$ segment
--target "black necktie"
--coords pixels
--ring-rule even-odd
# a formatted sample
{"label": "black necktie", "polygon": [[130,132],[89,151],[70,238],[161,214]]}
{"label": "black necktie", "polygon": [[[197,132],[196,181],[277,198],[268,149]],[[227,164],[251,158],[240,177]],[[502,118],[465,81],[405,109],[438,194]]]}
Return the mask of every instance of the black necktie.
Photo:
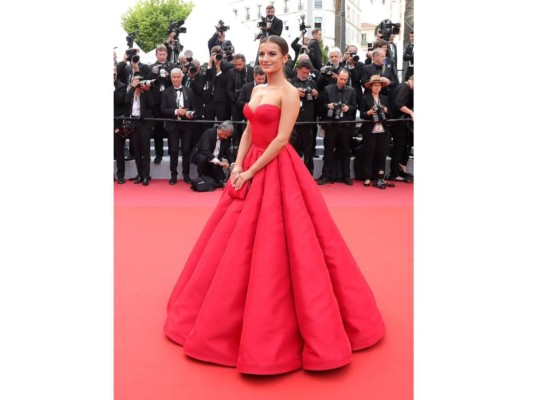
{"label": "black necktie", "polygon": [[178,91],[181,92],[183,91],[183,87],[181,87],[177,89],[174,89],[177,93]]}

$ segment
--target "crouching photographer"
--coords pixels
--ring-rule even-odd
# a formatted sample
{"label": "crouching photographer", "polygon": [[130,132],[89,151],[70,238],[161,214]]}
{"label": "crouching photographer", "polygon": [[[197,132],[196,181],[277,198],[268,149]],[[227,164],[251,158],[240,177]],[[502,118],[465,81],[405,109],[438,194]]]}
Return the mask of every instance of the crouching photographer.
{"label": "crouching photographer", "polygon": [[145,120],[144,118],[152,118],[152,108],[154,104],[151,88],[156,82],[155,80],[144,80],[140,74],[135,74],[132,79],[131,85],[128,86],[124,102],[124,112],[125,116],[132,118],[132,123],[133,131],[130,135],[130,141],[132,141],[135,147],[135,160],[137,171],[137,175],[133,183],[141,183],[145,186],[149,185],[150,173],[150,138],[154,122]]}
{"label": "crouching photographer", "polygon": [[[316,122],[316,100],[319,94],[317,90],[316,82],[310,78],[310,72],[313,68],[312,64],[308,61],[304,60],[299,62],[296,68],[296,77],[290,81],[298,90],[300,98],[300,110],[297,118],[297,122]],[[304,159],[304,163],[313,177],[314,164],[313,160],[314,150],[314,139],[316,132],[316,124],[304,124],[300,125],[296,124],[290,141],[297,152]]]}

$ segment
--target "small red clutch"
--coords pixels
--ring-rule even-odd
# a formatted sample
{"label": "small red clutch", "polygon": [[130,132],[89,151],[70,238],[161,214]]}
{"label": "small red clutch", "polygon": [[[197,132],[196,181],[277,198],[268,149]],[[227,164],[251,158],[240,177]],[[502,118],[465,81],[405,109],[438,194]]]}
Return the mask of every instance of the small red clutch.
{"label": "small red clutch", "polygon": [[229,196],[238,199],[244,200],[246,197],[250,188],[251,182],[251,180],[249,180],[240,188],[242,189],[237,190],[233,187],[230,180],[228,180],[227,184],[228,192]]}

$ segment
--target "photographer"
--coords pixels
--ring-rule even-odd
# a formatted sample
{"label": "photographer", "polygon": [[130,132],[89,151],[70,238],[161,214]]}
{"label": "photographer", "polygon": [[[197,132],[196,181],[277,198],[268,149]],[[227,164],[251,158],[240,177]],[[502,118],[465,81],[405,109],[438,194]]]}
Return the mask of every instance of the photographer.
{"label": "photographer", "polygon": [[391,157],[390,170],[388,179],[391,180],[409,183],[413,182],[413,176],[407,172],[407,165],[413,143],[413,129],[410,129],[409,124],[413,127],[414,113],[414,79],[413,74],[409,79],[398,86],[393,96],[395,101],[391,103],[391,114],[394,119],[409,118],[413,121],[392,123],[391,131],[393,138],[393,148],[391,152]]}
{"label": "photographer", "polygon": [[359,61],[359,57],[357,54],[358,50],[355,45],[347,45],[343,57],[343,59],[340,63],[341,66],[349,71],[350,76],[348,85],[352,86],[355,89],[357,97],[358,106],[362,96],[363,90],[361,83],[361,79],[362,69],[365,65]]}
{"label": "photographer", "polygon": [[[150,72],[149,79],[156,80],[158,84],[152,87],[154,105],[152,112],[154,118],[162,118],[161,109],[161,98],[164,90],[172,86],[172,83],[170,77],[170,71],[177,66],[176,65],[167,61],[167,48],[163,45],[161,45],[156,48],[156,55],[157,61],[149,66]],[[162,121],[156,121],[154,124],[154,130],[153,134],[155,151],[155,156],[154,163],[159,164],[161,163],[163,155],[164,140],[165,132]]]}
{"label": "photographer", "polygon": [[135,48],[130,48],[132,49],[127,49],[123,57],[123,60],[117,64],[117,79],[127,85],[130,85],[135,72],[143,76],[147,77],[150,71],[149,66],[145,64],[140,62],[139,49]]}
{"label": "photographer", "polygon": [[[114,159],[116,160],[117,170],[117,180],[118,184],[124,184],[125,182],[124,178],[125,172],[124,146],[125,144],[126,136],[122,135],[122,128],[123,122],[119,119],[114,119]],[[117,79],[117,69],[114,65],[114,117],[122,116],[124,112],[124,103],[127,85]]]}
{"label": "photographer", "polygon": [[408,80],[408,78],[414,74],[414,31],[410,31],[409,38],[410,42],[405,48],[403,54],[403,61],[408,61],[408,64],[404,78],[404,81]]}
{"label": "photographer", "polygon": [[145,120],[143,118],[152,118],[152,109],[154,104],[152,94],[150,88],[154,81],[144,81],[142,76],[138,73],[133,76],[131,84],[127,89],[125,101],[124,115],[133,118],[132,123],[134,130],[130,135],[130,139],[135,148],[135,160],[137,171],[137,175],[134,180],[136,184],[141,183],[145,186],[149,185],[150,173],[150,138],[154,122]]}
{"label": "photographer", "polygon": [[[390,91],[394,90],[397,80],[391,68],[386,67],[385,63],[386,55],[385,50],[379,48],[372,51],[372,63],[363,67],[361,71],[361,83],[364,87],[368,87],[364,85],[369,82],[371,76],[379,75],[384,84],[382,92],[383,95],[388,95]],[[370,94],[371,90],[368,88],[364,90],[364,95]]]}
{"label": "photographer", "polygon": [[[182,85],[184,74],[179,68],[174,68],[171,72],[171,76],[172,86],[165,90],[162,95],[161,106],[161,113],[166,118],[171,118],[175,121],[185,119],[190,120],[196,118],[196,114],[193,103],[193,93],[192,89]],[[171,178],[169,181],[170,186],[176,184],[177,180],[178,157],[180,145],[182,149],[182,169],[185,183],[192,183],[189,176],[190,170],[189,158],[190,159],[192,132],[192,124],[188,123],[179,123],[166,121],[164,125],[168,138],[170,161],[170,166]]]}
{"label": "photographer", "polygon": [[230,29],[230,27],[229,26],[225,26],[223,21],[219,20],[218,24],[215,27],[216,31],[208,41],[208,47],[210,54],[213,47],[218,46],[219,46],[223,49],[224,49],[226,41],[225,34],[226,31]]}
{"label": "photographer", "polygon": [[312,37],[309,43],[310,55],[311,62],[315,69],[320,70],[322,67],[322,54],[319,41],[320,42],[322,38],[322,31],[320,28],[316,28],[311,31]]}
{"label": "photographer", "polygon": [[360,130],[363,141],[363,164],[364,186],[368,187],[373,179],[373,186],[384,190],[388,185],[384,179],[386,160],[390,137],[389,129],[385,122],[386,116],[389,112],[388,107],[388,97],[380,94],[381,89],[387,85],[379,75],[373,75],[368,82],[365,83],[365,88],[371,92],[363,96],[359,109],[361,119],[373,121],[375,123],[362,123]]}
{"label": "photographer", "polygon": [[335,47],[328,51],[329,62],[324,66],[320,70],[321,74],[318,83],[318,88],[320,92],[328,85],[335,84],[337,80],[340,67],[340,63],[342,54],[340,48]]}
{"label": "photographer", "polygon": [[[350,150],[351,142],[354,131],[354,123],[338,124],[324,124],[325,133],[324,140],[324,160],[322,174],[318,181],[319,185],[335,182],[335,166],[334,151],[338,154],[341,164],[341,181],[347,185],[353,185],[352,181],[350,177]],[[349,72],[345,69],[341,69],[338,74],[336,83],[326,86],[322,98],[321,113],[326,121],[354,121],[356,110],[356,94],[354,88],[347,86],[349,76]]]}
{"label": "photographer", "polygon": [[[191,62],[187,57],[187,62],[184,67],[186,71],[183,81],[183,85],[192,89],[193,93],[193,108],[196,112],[196,120],[202,120],[205,113],[203,95],[206,80],[199,61],[191,58]],[[200,138],[203,131],[203,124],[199,123],[193,124],[191,146],[192,148]],[[185,52],[187,55],[188,51]]]}
{"label": "photographer", "polygon": [[223,60],[224,56],[221,47],[215,45],[212,50],[205,75],[207,87],[204,92],[205,110],[205,120],[216,120],[220,121],[229,120],[231,115],[231,110],[230,106],[232,98],[228,89],[229,85],[228,80],[228,70],[234,66],[230,63]]}
{"label": "photographer", "polygon": [[190,161],[197,166],[198,175],[208,176],[214,179],[217,183],[219,187],[224,187],[227,174],[225,173],[235,161],[235,159],[231,151],[230,140],[227,139],[232,136],[234,128],[231,121],[224,121],[217,126],[207,129],[202,135],[199,141],[192,151]]}
{"label": "photographer", "polygon": [[176,32],[172,31],[169,34],[167,39],[164,43],[167,50],[167,62],[177,64],[179,55],[183,48],[178,41]]}
{"label": "photographer", "polygon": [[261,21],[257,23],[261,31],[256,38],[263,38],[268,36],[273,35],[281,36],[283,29],[283,21],[279,19],[275,16],[275,10],[274,5],[270,4],[266,6],[266,17],[261,17]]}
{"label": "photographer", "polygon": [[167,62],[173,64],[177,64],[179,55],[183,48],[179,41],[179,33],[186,33],[186,28],[182,26],[185,22],[182,20],[170,22],[167,32],[168,36],[164,44],[167,50]]}
{"label": "photographer", "polygon": [[234,68],[228,70],[228,83],[229,93],[232,97],[232,116],[233,120],[241,120],[243,117],[242,111],[238,110],[236,106],[236,102],[243,86],[245,84],[253,81],[254,77],[254,68],[246,64],[246,60],[244,54],[235,54],[233,61]]}
{"label": "photographer", "polygon": [[309,45],[310,40],[308,37],[304,36],[303,35],[302,40],[303,44],[298,43],[302,37],[296,36],[294,40],[291,43],[291,48],[294,50],[295,54],[295,61],[302,53],[307,54],[311,53],[310,52]]}
{"label": "photographer", "polygon": [[[300,100],[300,110],[296,121],[311,122],[316,122],[316,100],[319,95],[316,83],[310,77],[310,72],[313,68],[312,64],[308,61],[300,61],[296,68],[296,77],[289,81],[298,89]],[[314,163],[313,159],[314,151],[314,137],[316,133],[316,124],[307,124],[305,125],[295,125],[293,133],[290,139],[290,142],[301,157],[303,157],[305,164],[313,177]]]}

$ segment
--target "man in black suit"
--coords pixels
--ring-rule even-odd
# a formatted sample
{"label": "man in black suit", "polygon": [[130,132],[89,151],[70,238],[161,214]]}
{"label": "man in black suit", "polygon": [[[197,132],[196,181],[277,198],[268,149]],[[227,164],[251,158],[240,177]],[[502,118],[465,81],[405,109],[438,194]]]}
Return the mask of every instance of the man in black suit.
{"label": "man in black suit", "polygon": [[[386,55],[386,51],[380,47],[372,51],[372,63],[364,66],[361,71],[361,78],[360,82],[363,87],[369,81],[371,76],[378,75],[381,77],[381,81],[386,85],[382,88],[381,95],[389,95],[389,93],[393,92],[396,86],[398,81],[394,74],[393,70],[385,65]],[[371,93],[370,89],[365,89],[364,96]],[[387,42],[383,41],[387,44]]]}
{"label": "man in black suit", "polygon": [[[126,137],[121,135],[122,120],[118,119],[114,119],[114,157],[116,161],[117,169],[117,184],[125,184],[124,176],[125,172],[124,147]],[[114,65],[114,117],[121,116],[125,113],[123,109],[127,85],[117,79],[117,69]]]}
{"label": "man in black suit", "polygon": [[312,30],[312,38],[309,44],[310,55],[310,59],[315,69],[320,70],[322,67],[322,54],[319,43],[322,38],[322,31],[319,27]]}
{"label": "man in black suit", "polygon": [[234,128],[232,122],[227,120],[215,127],[207,129],[202,135],[196,146],[195,146],[191,155],[191,162],[197,166],[198,176],[203,175],[212,177],[222,187],[226,183],[226,176],[225,171],[234,163],[235,159],[231,151],[229,138],[233,133]]}
{"label": "man in black suit", "polygon": [[266,26],[261,28],[264,32],[264,37],[268,36],[273,35],[281,36],[283,29],[283,21],[279,19],[275,16],[275,10],[274,5],[270,4],[266,6],[266,22],[267,22]]}
{"label": "man in black suit", "polygon": [[205,91],[205,120],[215,120],[220,121],[229,120],[231,115],[231,110],[230,105],[232,100],[228,86],[228,70],[233,67],[230,63],[223,60],[223,54],[222,50],[219,46],[215,46],[212,50],[205,75],[208,87]]}
{"label": "man in black suit", "polygon": [[[148,79],[157,79],[160,86],[154,87],[153,92],[154,104],[152,112],[154,118],[162,118],[161,109],[161,98],[164,90],[172,86],[172,83],[170,79],[170,71],[177,66],[176,65],[167,61],[167,49],[165,45],[161,45],[156,48],[156,55],[157,61],[149,66],[150,72]],[[160,164],[163,156],[163,147],[165,132],[162,121],[156,121],[154,124],[153,138],[154,138],[155,155],[154,164]]]}
{"label": "man in black suit", "polygon": [[[184,72],[183,85],[192,89],[193,93],[193,108],[196,112],[195,119],[200,120],[204,118],[205,111],[204,110],[204,101],[203,96],[206,79],[200,63],[197,59],[193,59],[188,67],[186,72]],[[192,133],[191,148],[193,147],[200,138],[203,131],[203,124],[199,123],[193,123]]]}
{"label": "man in black suit", "polygon": [[349,72],[349,80],[348,85],[352,86],[355,89],[357,97],[357,109],[359,106],[359,102],[362,96],[363,90],[361,83],[361,75],[364,64],[359,61],[358,50],[356,46],[350,44],[346,46],[345,52],[343,56],[343,61],[339,64],[344,68],[346,68]]}
{"label": "man in black suit", "polygon": [[388,48],[387,46],[388,51],[389,59],[390,57],[392,63],[395,67],[396,71],[398,68],[397,62],[398,58],[397,45],[394,43],[395,35],[391,33],[388,39]]}
{"label": "man in black suit", "polygon": [[[183,79],[183,72],[178,68],[174,68],[171,72],[171,76],[172,86],[164,91],[162,95],[161,106],[161,113],[166,118],[171,118],[179,121],[185,119],[190,120],[195,117],[195,111],[193,107],[193,92],[191,88],[183,87],[182,83]],[[185,183],[192,183],[189,176],[190,166],[189,162],[191,151],[192,125],[186,122],[184,123],[165,121],[164,125],[168,138],[171,178],[168,184],[175,185],[177,181],[177,173],[179,148],[181,143],[182,153],[182,169]]]}
{"label": "man in black suit", "polygon": [[254,66],[254,78],[253,82],[250,82],[244,85],[243,86],[239,94],[239,96],[236,102],[237,107],[240,109],[242,115],[244,120],[243,109],[246,103],[250,102],[251,94],[253,89],[256,85],[266,83],[266,76],[264,72],[260,66]]}
{"label": "man in black suit", "polygon": [[[316,100],[319,95],[316,82],[310,78],[310,72],[314,66],[308,61],[304,60],[299,62],[296,68],[296,77],[290,80],[292,85],[298,88],[300,99],[300,109],[297,122],[312,122],[316,121]],[[312,124],[295,125],[290,141],[297,152],[304,159],[304,163],[313,177],[314,164],[313,160],[314,148],[314,137],[316,134],[316,125]]]}
{"label": "man in black suit", "polygon": [[408,64],[404,78],[404,81],[407,81],[409,77],[411,77],[414,73],[414,31],[411,31],[409,35],[410,42],[405,48],[403,55],[403,59],[404,61],[408,61]]}
{"label": "man in black suit", "polygon": [[135,127],[134,131],[130,134],[130,139],[135,147],[135,161],[138,175],[134,179],[135,184],[141,183],[145,186],[149,185],[150,173],[150,138],[153,126],[153,121],[148,121],[143,118],[152,118],[152,112],[153,102],[152,91],[147,84],[141,84],[143,78],[140,74],[136,73],[132,79],[131,85],[127,88],[124,111],[125,115],[133,118],[132,123]]}
{"label": "man in black suit", "polygon": [[[234,56],[233,61],[234,68],[228,70],[228,77],[227,82],[229,93],[232,97],[231,106],[231,116],[233,121],[239,121],[243,120],[242,108],[237,107],[237,100],[244,84],[253,82],[254,78],[254,73],[253,75],[254,68],[246,64],[246,60],[243,54],[238,53]],[[244,129],[241,125],[236,125],[233,140],[237,143],[239,142],[241,135]]]}
{"label": "man in black suit", "polygon": [[[334,152],[339,153],[339,157],[341,162],[341,181],[347,185],[353,185],[352,181],[350,177],[350,147],[352,135],[354,131],[354,123],[350,124],[339,124],[325,125],[324,150],[324,161],[322,175],[318,180],[318,184],[322,185],[335,182],[335,163]],[[354,88],[347,85],[349,77],[349,73],[346,69],[342,68],[339,72],[336,83],[325,87],[322,100],[321,112],[325,116],[325,120],[334,121],[354,121],[356,110],[356,94]]]}
{"label": "man in black suit", "polygon": [[[125,53],[122,61],[117,64],[117,79],[127,85],[130,85],[133,77],[136,73],[142,75],[140,76],[148,77],[150,72],[149,66],[139,61],[141,56],[132,54],[129,55]],[[135,50],[134,48],[129,50]]]}
{"label": "man in black suit", "polygon": [[[392,124],[391,130],[394,144],[391,153],[390,173],[388,179],[391,180],[403,181],[408,183],[413,182],[413,176],[407,172],[407,165],[413,143],[413,134],[410,134],[410,130],[407,123],[401,122],[397,122]],[[407,81],[400,84],[395,91],[394,100],[390,107],[392,119],[408,118],[414,119],[414,76],[412,75]]]}

